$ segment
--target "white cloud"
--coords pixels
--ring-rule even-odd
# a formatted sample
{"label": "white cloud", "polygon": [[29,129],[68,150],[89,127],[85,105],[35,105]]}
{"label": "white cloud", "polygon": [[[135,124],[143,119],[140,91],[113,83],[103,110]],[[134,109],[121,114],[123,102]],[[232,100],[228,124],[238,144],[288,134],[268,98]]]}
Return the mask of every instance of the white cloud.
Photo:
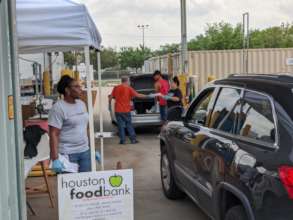
{"label": "white cloud", "polygon": [[[103,45],[115,47],[128,46],[137,46],[142,42],[141,32],[137,27],[138,24],[149,24],[150,28],[146,32],[146,45],[156,49],[161,45],[167,43],[176,43],[180,42],[180,0],[75,0],[86,4],[103,37]],[[203,32],[207,23],[211,23],[223,21],[235,24],[242,22],[242,13],[247,11],[250,12],[250,28],[263,28],[281,24],[283,22],[292,22],[293,18],[292,10],[293,4],[293,0],[187,0],[188,16],[188,36],[191,38]]]}

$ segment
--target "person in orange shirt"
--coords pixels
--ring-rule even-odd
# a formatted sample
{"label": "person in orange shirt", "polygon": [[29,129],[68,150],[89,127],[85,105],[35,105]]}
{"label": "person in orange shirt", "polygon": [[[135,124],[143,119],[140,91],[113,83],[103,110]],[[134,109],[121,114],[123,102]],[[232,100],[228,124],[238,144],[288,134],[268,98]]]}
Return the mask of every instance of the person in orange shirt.
{"label": "person in orange shirt", "polygon": [[125,144],[125,128],[127,129],[130,138],[131,144],[135,144],[138,143],[136,136],[135,131],[132,124],[131,115],[131,100],[134,98],[146,98],[153,97],[153,95],[152,94],[148,95],[141,94],[135,91],[129,84],[129,78],[127,77],[122,77],[121,81],[122,83],[114,88],[112,92],[109,96],[109,110],[112,111],[112,109],[111,105],[112,99],[115,99],[115,115],[119,131],[120,143],[121,144]]}

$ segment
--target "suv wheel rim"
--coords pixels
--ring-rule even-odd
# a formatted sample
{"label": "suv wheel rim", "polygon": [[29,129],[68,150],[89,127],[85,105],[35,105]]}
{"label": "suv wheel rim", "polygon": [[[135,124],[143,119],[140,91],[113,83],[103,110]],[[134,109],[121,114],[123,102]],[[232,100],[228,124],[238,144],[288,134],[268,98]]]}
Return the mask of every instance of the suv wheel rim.
{"label": "suv wheel rim", "polygon": [[170,170],[169,161],[166,154],[163,154],[162,157],[162,179],[164,187],[167,190],[169,190],[170,186],[170,182],[171,176]]}

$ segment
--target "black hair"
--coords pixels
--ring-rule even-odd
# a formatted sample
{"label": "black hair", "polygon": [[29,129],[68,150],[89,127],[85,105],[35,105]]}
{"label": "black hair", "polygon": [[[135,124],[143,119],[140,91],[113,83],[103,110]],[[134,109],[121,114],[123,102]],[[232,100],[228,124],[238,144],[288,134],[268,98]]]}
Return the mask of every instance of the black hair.
{"label": "black hair", "polygon": [[153,78],[154,77],[158,75],[162,76],[162,75],[161,71],[157,70],[155,70],[153,74]]}
{"label": "black hair", "polygon": [[173,77],[172,81],[177,84],[178,88],[180,86],[180,82],[177,76]]}
{"label": "black hair", "polygon": [[63,94],[61,95],[65,95],[65,89],[70,86],[70,85],[74,80],[73,78],[67,75],[63,75],[65,76],[62,76],[57,85],[57,89],[58,93]]}

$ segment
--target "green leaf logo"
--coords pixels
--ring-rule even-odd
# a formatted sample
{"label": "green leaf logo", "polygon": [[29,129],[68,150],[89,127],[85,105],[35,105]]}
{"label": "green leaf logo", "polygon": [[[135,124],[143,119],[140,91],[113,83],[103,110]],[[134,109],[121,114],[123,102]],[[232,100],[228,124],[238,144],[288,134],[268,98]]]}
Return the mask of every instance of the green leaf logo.
{"label": "green leaf logo", "polygon": [[113,175],[115,176],[111,176],[109,179],[109,182],[112,187],[120,187],[122,185],[123,181],[123,177],[121,176]]}

